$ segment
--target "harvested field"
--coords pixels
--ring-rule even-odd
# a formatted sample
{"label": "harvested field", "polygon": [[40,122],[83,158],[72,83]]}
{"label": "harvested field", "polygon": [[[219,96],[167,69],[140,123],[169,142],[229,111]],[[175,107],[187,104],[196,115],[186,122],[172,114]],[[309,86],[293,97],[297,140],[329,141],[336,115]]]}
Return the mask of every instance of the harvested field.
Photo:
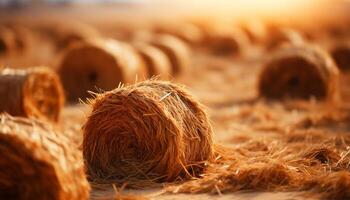
{"label": "harvested field", "polygon": [[227,20],[212,18],[207,19],[180,18],[159,20],[144,17],[153,11],[127,7],[115,7],[129,12],[108,14],[108,8],[94,10],[101,20],[88,18],[91,11],[67,6],[54,12],[44,12],[36,17],[26,18],[32,11],[24,12],[13,18],[11,13],[3,14],[5,19],[0,21],[0,153],[5,156],[0,161],[0,198],[21,199],[85,199],[100,200],[111,199],[124,200],[231,199],[277,199],[285,200],[296,199],[350,199],[350,95],[349,48],[350,30],[338,21],[349,22],[345,16],[338,16],[319,24],[294,21],[272,22],[267,19]]}

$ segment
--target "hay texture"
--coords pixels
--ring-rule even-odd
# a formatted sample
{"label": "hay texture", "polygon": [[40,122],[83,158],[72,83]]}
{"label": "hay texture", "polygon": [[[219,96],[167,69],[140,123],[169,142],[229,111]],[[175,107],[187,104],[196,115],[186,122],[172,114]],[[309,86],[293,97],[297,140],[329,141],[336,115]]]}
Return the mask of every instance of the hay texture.
{"label": "hay texture", "polygon": [[0,165],[2,169],[0,172],[0,199],[21,199],[25,200],[34,199],[51,199],[64,200],[68,199],[75,200],[87,199],[89,195],[89,185],[85,176],[81,154],[76,150],[72,149],[68,139],[57,133],[50,127],[38,121],[22,118],[18,118],[7,115],[0,115],[0,151],[2,154],[0,161]]}
{"label": "hay texture", "polygon": [[139,43],[135,44],[137,51],[142,58],[144,62],[148,72],[148,75],[150,78],[156,76],[160,78],[162,80],[166,80],[170,78],[172,67],[169,59],[165,53],[159,49],[145,43]]}
{"label": "hay texture", "polygon": [[343,41],[333,45],[330,49],[330,52],[339,69],[343,71],[349,71],[350,69],[350,42],[348,41]]}
{"label": "hay texture", "polygon": [[179,193],[200,193],[225,194],[237,192],[267,192],[298,192],[297,196],[301,195],[316,196],[311,199],[349,199],[350,184],[349,171],[349,161],[350,157],[349,150],[350,139],[348,122],[350,118],[349,110],[327,108],[323,102],[318,102],[316,106],[314,102],[297,101],[285,102],[267,102],[263,100],[259,102],[247,105],[227,107],[222,110],[215,108],[211,119],[215,122],[214,126],[222,129],[217,129],[216,136],[223,134],[227,136],[232,135],[225,142],[227,146],[215,146],[214,150],[216,159],[210,161],[200,177],[168,189],[172,192]]}
{"label": "hay texture", "polygon": [[92,102],[92,112],[83,128],[84,133],[83,146],[83,154],[90,180],[101,183],[111,182],[120,183],[127,181],[129,185],[143,180],[155,182],[174,181],[198,175],[212,155],[212,129],[206,113],[201,105],[181,86],[167,82],[155,81],[149,81],[118,89],[99,95]]}
{"label": "hay texture", "polygon": [[6,112],[12,115],[33,118],[38,118],[53,121],[58,121],[60,113],[64,104],[64,95],[62,85],[59,78],[55,72],[45,67],[38,67],[36,68],[31,68],[23,70],[7,68],[0,70],[0,112]]}
{"label": "hay texture", "polygon": [[84,98],[89,97],[88,90],[95,91],[98,89],[106,90],[110,90],[117,87],[121,83],[132,83],[147,76],[146,68],[141,58],[137,53],[135,49],[128,44],[113,40],[95,40],[88,43],[81,43],[70,48],[65,54],[60,64],[58,71],[64,86],[68,100],[72,102],[76,101],[80,98]]}
{"label": "hay texture", "polygon": [[172,75],[175,76],[185,73],[188,69],[190,64],[191,58],[191,53],[189,48],[185,42],[178,38],[178,37],[167,34],[156,34],[158,35],[154,35],[150,43],[151,44],[161,50],[167,55],[172,67]]}
{"label": "hay texture", "polygon": [[318,99],[337,100],[339,97],[338,80],[339,72],[335,64],[329,54],[316,47],[304,45],[302,46],[286,47],[276,52],[263,64],[263,68],[260,74],[258,82],[258,90],[261,96],[273,99],[284,98],[294,98],[307,99],[311,97]]}

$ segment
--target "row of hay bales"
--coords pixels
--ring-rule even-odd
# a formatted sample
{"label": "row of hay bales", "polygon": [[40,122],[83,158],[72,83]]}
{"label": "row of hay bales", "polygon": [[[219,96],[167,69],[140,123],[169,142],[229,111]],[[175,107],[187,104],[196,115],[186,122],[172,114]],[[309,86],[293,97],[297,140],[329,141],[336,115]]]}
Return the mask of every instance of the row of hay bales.
{"label": "row of hay bales", "polygon": [[[344,37],[336,38],[330,33],[326,36],[323,32],[328,33],[332,30],[320,30],[321,33],[316,33],[296,27],[290,26],[284,26],[276,24],[263,23],[259,21],[254,21],[239,24],[219,23],[205,23],[193,22],[169,23],[165,24],[159,23],[140,30],[135,30],[129,34],[127,39],[121,38],[133,46],[137,43],[147,43],[154,47],[156,44],[152,41],[159,41],[163,39],[153,39],[165,34],[174,37],[188,49],[196,50],[201,49],[216,55],[243,57],[252,53],[251,46],[263,48],[263,51],[258,57],[263,57],[282,46],[286,44],[295,45],[301,44],[305,42],[313,42],[322,45],[335,59],[340,68],[349,68],[349,63],[347,54],[349,50],[349,37]],[[103,34],[93,27],[83,23],[73,22],[57,22],[53,24],[51,23],[29,26],[42,36],[49,39],[53,44],[56,51],[54,57],[65,52],[73,44],[77,42],[85,43],[99,38],[103,40]],[[29,47],[31,35],[27,28],[23,25],[19,26],[7,25],[2,28],[7,31],[2,31],[4,36],[0,37],[0,44],[4,44],[3,52],[9,52],[4,49],[13,49],[20,48],[25,49]],[[175,60],[170,58],[170,62],[174,65]],[[173,49],[180,45],[173,43]],[[167,57],[174,57],[171,54]],[[150,59],[144,58],[149,62]],[[186,58],[183,62],[190,59]],[[168,76],[173,74],[167,73]],[[165,51],[163,47],[161,50]]]}
{"label": "row of hay bales", "polygon": [[[93,38],[81,43],[72,44],[66,49],[57,73],[47,68],[26,69],[22,70],[2,69],[0,77],[1,112],[29,118],[14,117],[4,114],[0,115],[0,148],[5,156],[0,162],[10,170],[0,171],[0,197],[26,199],[88,199],[89,187],[85,172],[90,182],[99,183],[148,182],[174,181],[198,175],[214,155],[214,146],[212,140],[212,129],[207,115],[201,104],[192,97],[186,89],[179,85],[160,81],[148,81],[114,89],[119,82],[130,83],[136,82],[135,75],[148,78],[150,74],[164,76],[181,74],[188,67],[190,58],[183,42],[170,34],[158,33],[132,43],[128,43],[100,38]],[[318,48],[304,43],[279,49],[264,66],[260,75],[259,88],[261,96],[276,98],[287,97],[308,98],[312,96],[321,99],[334,99],[337,95],[338,69],[329,54]],[[78,151],[64,135],[56,132],[50,123],[41,120],[57,121],[63,105],[63,87],[68,95],[69,100],[86,97],[85,92],[96,86],[109,91],[98,95],[91,101],[92,111],[83,128],[84,135],[82,147],[83,159]],[[155,55],[162,57],[157,63],[162,63],[162,68],[149,64]],[[58,81],[60,75],[63,85]]]}

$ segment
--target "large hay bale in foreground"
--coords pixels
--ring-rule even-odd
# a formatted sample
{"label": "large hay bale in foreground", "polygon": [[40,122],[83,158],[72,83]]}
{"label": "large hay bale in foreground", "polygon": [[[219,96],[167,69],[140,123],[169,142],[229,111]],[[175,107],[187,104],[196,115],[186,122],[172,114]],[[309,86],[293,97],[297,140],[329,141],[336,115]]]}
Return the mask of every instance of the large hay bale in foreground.
{"label": "large hay bale in foreground", "polygon": [[62,200],[70,199],[71,200],[83,200],[88,198],[89,194],[89,185],[86,179],[81,155],[77,149],[73,149],[68,139],[61,134],[55,132],[52,127],[38,121],[22,118],[17,118],[6,115],[0,115],[0,150],[1,154],[0,163],[1,168],[0,173],[0,199],[19,199],[28,200],[32,199],[45,200],[49,199]]}
{"label": "large hay bale in foreground", "polygon": [[334,100],[338,99],[339,94],[338,93],[338,78],[339,72],[335,64],[329,54],[316,47],[304,45],[306,46],[296,46],[283,48],[273,54],[264,64],[263,68],[259,77],[258,88],[260,95],[263,96],[274,99],[287,97],[292,98],[302,98],[306,99],[312,97],[319,99],[325,99]]}
{"label": "large hay bale in foreground", "polygon": [[172,69],[170,61],[164,52],[157,48],[152,46],[145,43],[138,43],[134,45],[136,46],[137,51],[142,58],[144,62],[148,72],[149,77],[151,77],[158,76],[160,79],[165,80],[169,79],[171,72]]}
{"label": "large hay bale in foreground", "polygon": [[45,119],[53,121],[58,121],[60,113],[64,104],[64,95],[62,85],[59,78],[55,72],[45,67],[38,67],[36,68],[31,68],[23,70],[7,68],[0,70],[0,112],[6,112],[12,115],[17,116],[31,117]]}
{"label": "large hay bale in foreground", "polygon": [[174,36],[167,34],[158,34],[156,35],[155,35],[150,43],[158,48],[164,52],[168,57],[171,63],[172,67],[172,73],[175,77],[176,76],[183,73],[188,70],[190,63],[190,50],[186,43],[184,42],[180,39],[175,36]]}
{"label": "large hay bale in foreground", "polygon": [[331,47],[330,52],[337,65],[341,70],[348,71],[350,70],[350,42],[348,41],[346,42],[342,41],[342,42],[335,44]]}
{"label": "large hay bale in foreground", "polygon": [[89,96],[88,91],[97,91],[95,89],[110,90],[116,87],[121,83],[134,83],[137,79],[141,79],[148,76],[144,64],[142,60],[133,47],[127,44],[113,40],[95,40],[88,43],[81,43],[72,47],[65,53],[58,70],[60,76],[64,86],[68,100],[71,101],[76,101],[80,98],[85,98]]}
{"label": "large hay bale in foreground", "polygon": [[83,128],[84,133],[83,146],[83,154],[89,176],[93,182],[118,182],[122,183],[126,181],[130,184],[137,180],[158,181],[174,181],[181,178],[198,175],[205,163],[212,155],[212,129],[206,113],[198,102],[182,87],[168,82],[154,81],[148,81],[122,88],[118,88],[112,91],[99,95],[92,102],[92,112]]}

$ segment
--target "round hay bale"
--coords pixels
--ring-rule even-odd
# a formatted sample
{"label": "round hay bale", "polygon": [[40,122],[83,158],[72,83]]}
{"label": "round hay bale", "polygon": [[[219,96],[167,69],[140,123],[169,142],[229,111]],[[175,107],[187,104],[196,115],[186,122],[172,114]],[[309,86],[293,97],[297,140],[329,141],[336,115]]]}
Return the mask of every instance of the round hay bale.
{"label": "round hay bale", "polygon": [[207,40],[207,45],[212,53],[216,55],[225,56],[232,56],[243,55],[249,42],[249,40],[245,34],[240,29],[230,28],[225,27],[223,28],[215,28],[209,32]]}
{"label": "round hay bale", "polygon": [[113,40],[95,40],[88,43],[81,43],[73,46],[67,50],[60,64],[58,71],[64,86],[68,100],[73,102],[81,98],[89,97],[88,90],[95,91],[97,90],[95,89],[110,90],[116,87],[121,83],[132,83],[147,76],[146,68],[140,56],[139,56],[134,48],[127,44]]}
{"label": "round hay bale", "polygon": [[135,44],[137,51],[142,58],[147,68],[148,73],[149,77],[159,76],[160,79],[164,80],[168,80],[170,76],[171,72],[171,64],[166,54],[159,49],[150,45],[143,43],[139,43]]}
{"label": "round hay bale", "polygon": [[3,27],[0,27],[0,56],[7,56],[13,52],[15,48],[15,38],[13,32],[7,28]]}
{"label": "round hay bale", "polygon": [[33,42],[33,34],[29,29],[24,26],[19,24],[14,24],[12,23],[7,25],[8,29],[12,31],[14,36],[14,47],[17,52],[22,53],[28,50],[31,46]]}
{"label": "round hay bale", "polygon": [[25,200],[32,199],[44,200],[48,199],[61,200],[69,199],[74,200],[81,200],[88,199],[90,187],[85,176],[82,157],[77,149],[72,148],[72,145],[66,137],[54,131],[52,127],[38,121],[24,118],[17,118],[2,114],[0,117],[0,151],[2,154],[0,161],[1,170],[0,173],[0,199],[21,199]]}
{"label": "round hay bale", "polygon": [[153,32],[155,33],[170,34],[175,36],[179,38],[185,42],[192,45],[197,45],[202,44],[204,38],[204,34],[200,28],[194,24],[192,23],[184,22],[169,24],[169,22],[165,23],[167,24],[161,24],[157,26],[153,27]]}
{"label": "round hay bale", "polygon": [[32,68],[24,70],[4,68],[0,72],[0,112],[6,112],[12,115],[17,116],[31,117],[54,121],[58,121],[60,113],[64,104],[64,94],[60,80],[56,73],[45,67],[40,67],[36,68]]}
{"label": "round hay bale", "polygon": [[135,180],[174,181],[181,178],[195,176],[201,171],[205,163],[212,155],[212,129],[208,117],[201,104],[196,101],[182,86],[160,81],[149,81],[118,89],[99,95],[92,102],[92,112],[83,128],[84,136],[82,148],[89,176],[94,182],[128,182],[129,184]]}
{"label": "round hay bale", "polygon": [[176,76],[185,72],[189,66],[190,64],[190,50],[186,43],[184,42],[180,39],[178,37],[167,34],[156,34],[150,42],[152,45],[158,48],[164,52],[168,57],[170,61],[172,68],[172,75]]}
{"label": "round hay bale", "polygon": [[334,45],[331,47],[330,52],[339,69],[346,71],[349,71],[350,69],[350,42],[344,42],[344,41]]}
{"label": "round hay bale", "polygon": [[268,31],[268,35],[265,43],[265,47],[267,51],[271,51],[283,46],[288,45],[300,45],[304,43],[304,39],[303,36],[293,29],[276,27],[277,28],[270,28]]}
{"label": "round hay bale", "polygon": [[308,46],[292,46],[283,48],[276,52],[264,63],[263,68],[259,77],[258,88],[260,95],[266,97],[274,99],[287,97],[292,98],[302,98],[306,99],[312,97],[319,99],[327,99],[334,100],[338,98],[338,79],[339,73],[335,64],[329,54],[318,48],[313,46]]}

